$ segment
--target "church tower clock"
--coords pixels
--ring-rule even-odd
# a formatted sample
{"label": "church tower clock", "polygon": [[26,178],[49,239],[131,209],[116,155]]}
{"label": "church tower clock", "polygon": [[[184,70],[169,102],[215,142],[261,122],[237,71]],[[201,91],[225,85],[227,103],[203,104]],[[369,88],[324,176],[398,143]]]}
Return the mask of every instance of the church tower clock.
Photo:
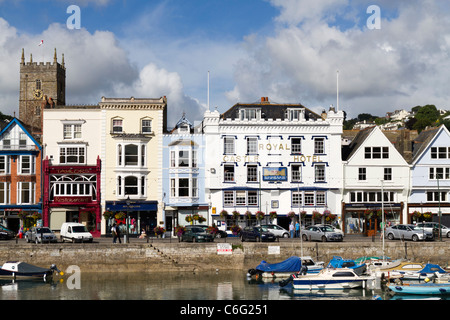
{"label": "church tower clock", "polygon": [[66,72],[63,55],[61,64],[57,62],[56,48],[54,54],[53,63],[47,62],[33,62],[33,58],[30,54],[30,61],[25,63],[24,51],[22,48],[22,54],[20,66],[20,83],[19,106],[19,119],[26,124],[31,126],[33,131],[38,134],[42,129],[42,108],[52,108],[58,105],[65,105],[65,98]]}

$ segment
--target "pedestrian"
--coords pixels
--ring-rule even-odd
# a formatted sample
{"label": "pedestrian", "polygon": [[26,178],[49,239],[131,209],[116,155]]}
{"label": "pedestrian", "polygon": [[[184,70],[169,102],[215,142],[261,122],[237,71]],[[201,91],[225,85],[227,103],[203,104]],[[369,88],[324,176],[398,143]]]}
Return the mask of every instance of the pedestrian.
{"label": "pedestrian", "polygon": [[118,226],[114,223],[113,227],[111,229],[113,236],[113,243],[116,243],[117,239],[119,240],[119,243],[121,243],[120,234],[119,226]]}
{"label": "pedestrian", "polygon": [[300,237],[300,225],[298,221],[297,221],[295,225],[295,233],[297,238]]}
{"label": "pedestrian", "polygon": [[290,238],[294,238],[294,224],[292,220],[289,226],[290,236]]}

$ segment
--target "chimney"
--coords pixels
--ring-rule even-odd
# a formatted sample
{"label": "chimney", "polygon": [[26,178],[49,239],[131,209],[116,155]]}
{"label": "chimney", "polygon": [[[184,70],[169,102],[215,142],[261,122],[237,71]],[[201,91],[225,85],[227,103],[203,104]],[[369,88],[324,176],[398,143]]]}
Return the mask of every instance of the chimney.
{"label": "chimney", "polygon": [[268,104],[269,102],[269,101],[268,97],[261,97],[261,103]]}

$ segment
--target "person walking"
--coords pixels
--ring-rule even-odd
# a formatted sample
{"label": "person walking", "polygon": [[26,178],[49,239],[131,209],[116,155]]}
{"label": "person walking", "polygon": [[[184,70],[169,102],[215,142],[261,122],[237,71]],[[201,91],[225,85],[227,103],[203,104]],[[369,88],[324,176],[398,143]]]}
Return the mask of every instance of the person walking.
{"label": "person walking", "polygon": [[113,243],[116,243],[117,239],[119,240],[119,243],[121,243],[120,234],[119,226],[117,226],[114,222],[114,224],[111,230],[113,235]]}
{"label": "person walking", "polygon": [[297,238],[300,237],[300,225],[298,221],[297,221],[295,225],[295,233]]}

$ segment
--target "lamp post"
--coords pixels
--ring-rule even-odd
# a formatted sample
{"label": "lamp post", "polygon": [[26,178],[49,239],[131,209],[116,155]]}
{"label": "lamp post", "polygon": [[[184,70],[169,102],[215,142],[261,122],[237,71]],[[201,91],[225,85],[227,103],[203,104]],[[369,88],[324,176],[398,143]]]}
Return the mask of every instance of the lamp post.
{"label": "lamp post", "polygon": [[129,214],[130,200],[129,196],[128,195],[126,202],[127,207],[126,222],[126,239],[125,243],[129,243]]}

